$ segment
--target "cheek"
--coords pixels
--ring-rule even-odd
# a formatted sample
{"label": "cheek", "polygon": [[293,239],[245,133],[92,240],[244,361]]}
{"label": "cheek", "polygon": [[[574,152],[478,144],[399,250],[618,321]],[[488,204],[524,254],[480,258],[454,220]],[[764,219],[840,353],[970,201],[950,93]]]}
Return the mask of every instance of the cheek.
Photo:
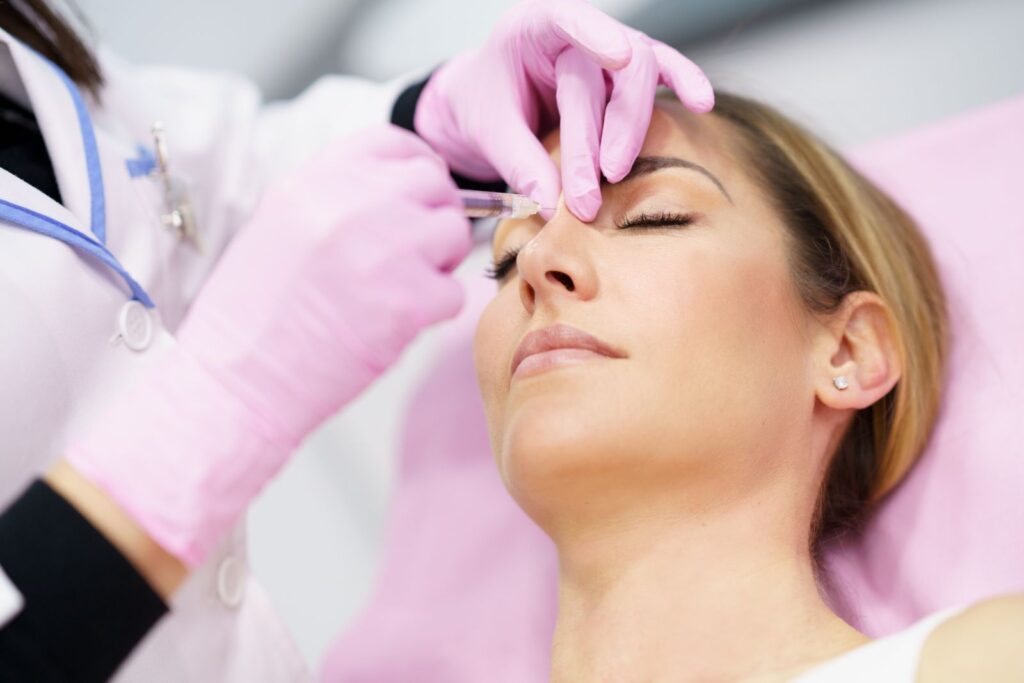
{"label": "cheek", "polygon": [[697,312],[706,328],[707,338],[710,343],[746,360],[736,363],[737,367],[770,365],[767,360],[792,353],[799,331],[794,314],[796,299],[795,292],[783,257],[768,250],[757,254],[745,250],[736,252],[723,252],[716,264],[714,255],[699,266],[701,274],[694,285],[695,298],[685,302]]}
{"label": "cheek", "polygon": [[660,413],[670,412],[674,417],[661,423],[677,433],[671,441],[702,447],[749,452],[786,414],[796,414],[779,408],[796,405],[803,397],[801,381],[806,352],[798,316],[798,302],[782,252],[772,245],[731,245],[727,243],[693,241],[685,251],[675,253],[676,259],[652,254],[650,267],[632,281],[632,311],[640,314],[634,339],[643,344],[654,372],[649,373],[649,385],[641,389]]}

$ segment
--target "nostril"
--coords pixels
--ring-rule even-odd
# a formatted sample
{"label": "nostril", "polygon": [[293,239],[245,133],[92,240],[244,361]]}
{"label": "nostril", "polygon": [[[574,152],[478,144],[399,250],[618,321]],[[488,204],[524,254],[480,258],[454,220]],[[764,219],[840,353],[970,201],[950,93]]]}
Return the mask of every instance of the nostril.
{"label": "nostril", "polygon": [[575,286],[571,278],[567,274],[556,271],[548,271],[547,277],[556,281],[563,285],[570,292],[574,291]]}
{"label": "nostril", "polygon": [[535,294],[533,287],[524,280],[520,280],[520,298],[526,310],[532,312],[534,304]]}

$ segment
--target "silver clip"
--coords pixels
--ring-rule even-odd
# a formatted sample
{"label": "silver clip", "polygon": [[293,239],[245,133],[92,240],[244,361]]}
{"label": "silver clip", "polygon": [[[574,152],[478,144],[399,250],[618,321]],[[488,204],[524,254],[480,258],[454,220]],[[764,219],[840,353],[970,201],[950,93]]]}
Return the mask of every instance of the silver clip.
{"label": "silver clip", "polygon": [[159,175],[163,189],[165,213],[161,214],[161,220],[165,227],[178,233],[179,237],[192,243],[196,249],[202,253],[204,249],[197,229],[194,212],[189,199],[186,184],[182,181],[172,176],[169,170],[169,161],[163,123],[158,121],[152,125],[156,162],[155,172]]}

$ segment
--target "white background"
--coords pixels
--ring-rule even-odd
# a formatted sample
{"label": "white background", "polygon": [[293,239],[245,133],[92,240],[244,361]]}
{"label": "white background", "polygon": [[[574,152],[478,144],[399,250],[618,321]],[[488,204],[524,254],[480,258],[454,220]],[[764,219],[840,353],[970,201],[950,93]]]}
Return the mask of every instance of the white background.
{"label": "white background", "polygon": [[[657,9],[656,37],[686,36],[683,51],[704,67],[714,85],[770,100],[844,149],[1024,92],[1024,3],[1017,0],[877,0],[779,3],[763,0],[606,0],[594,3],[624,21],[644,19]],[[439,63],[458,50],[478,44],[509,2],[495,0],[241,0],[157,2],[153,0],[80,0],[79,5],[99,36],[129,59],[231,69],[255,79],[270,97],[291,96],[320,73],[335,70],[383,79]],[[430,362],[434,336],[428,333],[379,384],[313,438],[256,504],[250,516],[252,563],[314,667],[332,637],[360,607],[372,580],[392,477],[396,427],[410,386]],[[478,253],[463,267],[482,268],[486,257]],[[770,11],[774,4],[788,4],[784,11]]]}

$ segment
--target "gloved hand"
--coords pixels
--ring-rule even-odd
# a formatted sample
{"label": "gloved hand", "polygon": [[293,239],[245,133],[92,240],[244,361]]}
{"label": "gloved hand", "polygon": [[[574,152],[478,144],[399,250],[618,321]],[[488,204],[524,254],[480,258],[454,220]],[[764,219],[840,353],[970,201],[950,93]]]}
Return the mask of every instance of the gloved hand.
{"label": "gloved hand", "polygon": [[311,429],[350,400],[396,360],[405,346],[426,326],[456,314],[463,303],[462,288],[449,274],[471,249],[470,229],[445,163],[419,137],[388,126],[339,142],[288,180],[267,190],[254,216],[229,247],[180,328],[177,345],[148,376],[108,408],[88,433],[73,441],[67,457],[73,467],[106,492],[164,548],[190,565],[198,564]]}
{"label": "gloved hand", "polygon": [[[482,49],[462,54],[442,66],[430,79],[416,105],[414,129],[435,148],[457,173],[479,180],[504,179],[517,191],[528,195],[544,207],[554,207],[563,189],[568,208],[583,221],[593,220],[601,204],[600,173],[615,183],[629,172],[647,133],[655,91],[660,83],[671,87],[685,106],[696,113],[709,111],[715,102],[712,88],[700,68],[676,51],[612,20],[583,0],[528,0],[510,9]],[[538,140],[561,122],[561,177]]]}

